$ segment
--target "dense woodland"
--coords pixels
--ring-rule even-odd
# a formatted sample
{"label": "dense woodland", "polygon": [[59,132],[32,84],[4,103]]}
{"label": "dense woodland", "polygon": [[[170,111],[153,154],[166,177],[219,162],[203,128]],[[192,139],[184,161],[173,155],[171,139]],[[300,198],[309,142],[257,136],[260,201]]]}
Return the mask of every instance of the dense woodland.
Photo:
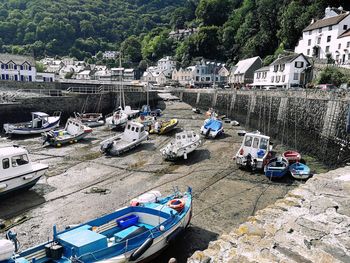
{"label": "dense woodland", "polygon": [[[174,55],[183,66],[201,57],[223,61],[229,64],[234,63],[239,59],[259,55],[268,63],[284,50],[293,49],[301,35],[302,29],[308,25],[312,18],[321,18],[327,5],[337,7],[342,5],[345,10],[350,10],[350,0],[345,0],[156,0],[0,0],[0,42],[1,52],[20,54],[33,54],[37,58],[45,56],[61,56],[68,55],[94,62],[92,56],[97,55],[97,59],[101,59],[101,50],[123,50],[124,63],[143,66],[155,61],[165,55]],[[168,38],[170,30],[198,27],[199,31],[187,39],[178,41]]]}

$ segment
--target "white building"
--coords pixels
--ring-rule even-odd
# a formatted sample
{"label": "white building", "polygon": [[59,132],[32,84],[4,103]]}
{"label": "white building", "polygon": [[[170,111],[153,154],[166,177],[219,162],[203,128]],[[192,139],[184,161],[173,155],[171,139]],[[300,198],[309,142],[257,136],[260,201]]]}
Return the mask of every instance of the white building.
{"label": "white building", "polygon": [[224,64],[218,63],[212,61],[208,61],[202,60],[195,65],[185,68],[186,69],[181,68],[178,70],[174,69],[172,76],[172,80],[177,81],[182,85],[188,85],[200,87],[212,87],[213,85],[218,86],[222,86],[226,85],[229,73]]}
{"label": "white building", "polygon": [[295,54],[286,56],[277,59],[267,67],[261,68],[255,71],[254,76],[254,81],[252,85],[258,88],[264,88],[262,87],[272,86],[280,88],[300,87],[304,85],[308,82],[309,78],[309,74],[310,64],[307,58],[302,54]]}
{"label": "white building", "polygon": [[27,56],[16,55],[8,54],[0,54],[0,66],[1,64],[0,73],[1,80],[25,81],[32,82],[30,81],[35,81],[36,77],[36,72],[35,61],[33,57]]}
{"label": "white building", "polygon": [[171,78],[171,75],[173,71],[176,67],[176,61],[171,58],[173,57],[167,56],[163,58],[159,60],[158,59],[156,70],[154,71],[163,72],[166,77]]}
{"label": "white building", "polygon": [[235,70],[232,77],[232,70],[231,73],[231,77],[228,79],[232,82],[228,83],[233,87],[240,87],[253,83],[254,79],[254,72],[258,69],[262,67],[262,62],[261,58],[259,56],[242,60],[240,60],[235,66]]}
{"label": "white building", "polygon": [[91,76],[91,71],[89,70],[84,70],[76,74],[76,79],[79,80],[89,80],[91,79],[90,74]]}
{"label": "white building", "polygon": [[295,48],[295,53],[302,53],[307,56],[311,56],[326,61],[328,53],[338,64],[346,64],[350,62],[350,14],[348,11],[344,11],[342,7],[334,8],[327,7],[325,10],[325,15],[323,19],[317,20],[312,20],[310,25],[303,30],[302,36]]}
{"label": "white building", "polygon": [[136,79],[136,73],[134,69],[132,68],[127,68],[124,70],[124,74],[123,79],[127,81],[131,81]]}
{"label": "white building", "polygon": [[54,82],[56,80],[55,77],[55,73],[45,72],[37,72],[36,77],[36,82]]}
{"label": "white building", "polygon": [[143,73],[143,77],[142,75],[141,80],[146,82],[155,84],[164,85],[166,84],[167,78],[163,72],[155,71],[146,71]]}
{"label": "white building", "polygon": [[104,59],[115,59],[119,54],[119,52],[117,51],[105,51],[102,56],[103,56]]}

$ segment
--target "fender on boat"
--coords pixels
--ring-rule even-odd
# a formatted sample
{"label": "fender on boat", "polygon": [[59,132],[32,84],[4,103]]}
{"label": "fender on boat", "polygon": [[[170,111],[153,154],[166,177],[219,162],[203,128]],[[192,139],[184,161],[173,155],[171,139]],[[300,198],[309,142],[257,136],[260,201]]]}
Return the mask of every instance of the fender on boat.
{"label": "fender on boat", "polygon": [[167,236],[166,241],[167,243],[171,243],[184,229],[184,227],[180,227],[178,228],[173,232],[169,235]]}
{"label": "fender on boat", "polygon": [[132,253],[129,259],[129,261],[134,261],[138,259],[141,256],[150,248],[153,243],[154,239],[152,238],[148,238],[141,246]]}

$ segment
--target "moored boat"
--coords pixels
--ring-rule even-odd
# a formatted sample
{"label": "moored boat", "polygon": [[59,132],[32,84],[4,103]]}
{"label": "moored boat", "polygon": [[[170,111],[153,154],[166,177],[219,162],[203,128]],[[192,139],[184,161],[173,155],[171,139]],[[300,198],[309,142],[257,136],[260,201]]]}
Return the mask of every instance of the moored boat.
{"label": "moored boat", "polygon": [[106,122],[109,128],[114,129],[118,128],[123,127],[126,125],[127,121],[137,117],[138,116],[140,111],[138,110],[132,110],[130,106],[125,106],[124,110],[120,107],[112,113],[107,115],[106,118]]}
{"label": "moored boat", "polygon": [[40,178],[45,173],[48,168],[47,164],[43,164],[35,162],[31,162],[27,150],[18,146],[0,147],[0,159],[1,163],[0,170],[0,196],[17,190],[24,189],[28,189],[35,185]]}
{"label": "moored boat", "polygon": [[78,141],[84,138],[93,131],[90,127],[86,126],[79,120],[75,118],[69,118],[67,121],[64,129],[56,130],[49,131],[42,134],[43,144],[48,143],[53,146],[55,146],[59,147],[64,144],[77,142]]}
{"label": "moored boat", "polygon": [[149,132],[151,134],[155,133],[160,135],[165,134],[172,130],[177,126],[178,122],[178,120],[176,119],[171,119],[169,120],[155,121],[154,125],[152,125],[152,127]]}
{"label": "moored boat", "polygon": [[223,129],[223,122],[215,118],[210,118],[206,120],[205,120],[203,125],[200,130],[202,134],[208,137],[214,138],[222,134],[223,134],[224,130]]}
{"label": "moored boat", "polygon": [[169,143],[163,148],[160,151],[163,157],[164,158],[168,160],[173,160],[182,157],[187,160],[187,155],[192,152],[196,149],[201,145],[201,140],[200,136],[193,131],[185,131],[178,133],[175,135],[175,139],[173,140]]}
{"label": "moored boat", "polygon": [[101,142],[100,147],[101,152],[108,155],[117,156],[138,146],[144,141],[148,139],[148,133],[145,129],[143,125],[137,122],[129,121],[126,125],[125,129],[123,133],[112,137]]}
{"label": "moored boat", "polygon": [[94,127],[103,126],[105,123],[102,113],[81,113],[83,114],[77,113],[76,116],[76,118],[80,120],[83,124],[89,127]]}
{"label": "moored boat", "polygon": [[307,179],[312,176],[310,169],[307,165],[304,164],[299,162],[295,162],[289,166],[289,170],[293,178],[294,177],[296,179]]}
{"label": "moored boat", "polygon": [[56,112],[51,116],[45,113],[41,112],[33,112],[31,113],[32,117],[32,120],[27,122],[19,123],[12,123],[14,124],[7,123],[3,125],[3,129],[4,129],[6,134],[26,135],[35,134],[40,134],[40,133],[49,131],[55,128],[60,125],[59,124],[61,115],[61,112]]}
{"label": "moored boat", "polygon": [[9,250],[10,246],[8,240],[0,242],[0,251],[7,251],[3,256],[4,263],[56,262],[62,262],[71,263],[82,262],[86,263],[91,262],[111,263],[132,262],[144,262],[149,260],[173,241],[183,230],[187,228],[190,222],[192,213],[192,191],[190,187],[187,192],[183,193],[176,191],[172,194],[163,198],[157,197],[153,202],[141,202],[137,205],[132,205],[120,209],[112,213],[108,214],[66,230],[58,231],[55,225],[53,228],[53,238],[42,244],[33,247],[21,252],[15,251],[18,243],[16,236],[13,232],[9,232],[7,236],[12,240],[15,245]]}
{"label": "moored boat", "polygon": [[280,178],[281,178],[287,174],[288,168],[289,165],[288,160],[283,157],[280,157],[280,156],[270,160],[266,166],[265,165],[264,170],[265,176],[269,178],[269,179]]}
{"label": "moored boat", "polygon": [[244,131],[241,135],[245,134],[240,148],[235,156],[236,164],[240,167],[244,167],[252,169],[263,169],[265,165],[269,160],[271,155],[270,151],[272,150],[272,145],[270,145],[270,137],[262,134],[259,132],[253,132],[247,133]]}
{"label": "moored boat", "polygon": [[296,151],[288,150],[290,151],[286,151],[282,154],[282,158],[283,157],[288,160],[289,163],[299,162],[301,159],[301,154]]}

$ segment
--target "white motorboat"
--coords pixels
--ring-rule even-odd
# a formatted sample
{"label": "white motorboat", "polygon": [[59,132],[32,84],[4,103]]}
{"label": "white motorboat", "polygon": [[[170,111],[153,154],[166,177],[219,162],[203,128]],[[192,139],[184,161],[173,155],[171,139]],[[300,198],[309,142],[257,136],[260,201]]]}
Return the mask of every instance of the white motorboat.
{"label": "white motorboat", "polygon": [[91,128],[83,124],[79,119],[73,118],[69,118],[66,123],[65,128],[60,130],[55,130],[43,133],[42,138],[43,136],[43,145],[47,142],[51,145],[59,147],[63,144],[76,142],[84,138],[93,131],[92,130]]}
{"label": "white motorboat", "polygon": [[103,126],[105,123],[102,113],[76,113],[76,118],[78,119],[85,125],[92,128],[93,127]]}
{"label": "white motorboat", "polygon": [[1,162],[0,169],[0,195],[6,194],[10,192],[22,189],[28,189],[35,185],[40,178],[45,173],[48,168],[48,165],[34,162],[31,162],[27,150],[21,147],[17,146],[9,146],[0,148],[0,158]]}
{"label": "white motorboat", "polygon": [[192,131],[185,131],[178,133],[175,135],[175,139],[173,140],[163,148],[160,151],[164,158],[168,160],[172,160],[183,156],[185,160],[186,158],[187,160],[187,155],[196,149],[201,145],[201,139],[199,135]]}
{"label": "white motorboat", "polygon": [[9,124],[11,123],[4,124],[3,127],[5,131],[6,134],[16,134],[20,135],[39,134],[43,132],[46,132],[51,130],[58,126],[60,121],[61,112],[56,112],[51,116],[45,113],[41,112],[32,112],[32,120],[28,122]]}
{"label": "white motorboat", "polygon": [[216,138],[216,137],[221,135],[224,131],[223,129],[223,125],[222,121],[217,119],[217,118],[212,117],[210,118],[205,120],[203,125],[200,130],[202,132],[200,133],[206,136],[204,137]]}
{"label": "white motorboat", "polygon": [[244,133],[244,137],[240,148],[236,154],[234,158],[236,159],[236,164],[240,167],[245,167],[253,169],[263,169],[268,162],[271,157],[270,151],[272,150],[272,145],[270,145],[270,137],[262,134],[257,131],[256,132]]}
{"label": "white motorboat", "polygon": [[114,136],[108,139],[101,142],[101,152],[109,155],[116,156],[121,154],[139,145],[148,138],[148,133],[149,132],[145,131],[144,125],[135,122],[129,121],[126,125],[124,133]]}

